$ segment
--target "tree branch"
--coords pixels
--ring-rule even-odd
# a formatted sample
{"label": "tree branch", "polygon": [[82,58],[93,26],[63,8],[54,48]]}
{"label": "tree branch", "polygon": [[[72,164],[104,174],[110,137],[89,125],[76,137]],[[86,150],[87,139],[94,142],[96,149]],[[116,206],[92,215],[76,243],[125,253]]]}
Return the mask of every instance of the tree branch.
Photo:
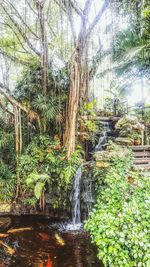
{"label": "tree branch", "polygon": [[39,127],[40,129],[41,125],[40,122],[40,118],[38,114],[39,113],[37,113],[30,109],[28,109],[25,107],[20,103],[11,95],[10,90],[9,88],[0,82],[0,94],[2,94],[12,105],[13,106],[17,108],[18,108],[23,111],[27,114],[29,119],[31,118],[29,117],[31,117],[37,120]]}
{"label": "tree branch", "polygon": [[14,113],[9,110],[8,110],[7,106],[6,108],[5,106],[2,102],[1,100],[0,102],[0,106],[3,111],[10,114],[12,116],[14,116]]}
{"label": "tree branch", "polygon": [[94,28],[97,24],[105,11],[111,2],[113,0],[105,0],[104,4],[103,4],[101,9],[100,9],[98,13],[89,27],[86,34],[86,38],[88,38],[90,34],[93,30]]}
{"label": "tree branch", "polygon": [[29,47],[36,55],[40,56],[40,53],[35,49],[37,48],[34,48],[32,44],[29,39],[28,39],[26,35],[18,24],[11,15],[7,12],[6,8],[2,5],[1,5],[3,9],[11,21],[22,37]]}
{"label": "tree branch", "polygon": [[34,10],[30,2],[31,1],[26,0],[26,2],[29,7],[33,13],[37,16],[38,16],[37,12]]}
{"label": "tree branch", "polygon": [[[5,26],[8,26],[13,32],[13,33],[16,37],[19,43],[24,51],[24,53],[32,55],[31,54],[28,50],[27,52],[27,50],[23,45],[21,40],[19,39],[18,32],[15,32],[13,28],[10,24],[6,23],[1,23]],[[13,49],[14,51],[14,46]],[[21,53],[23,53],[22,51]]]}
{"label": "tree branch", "polygon": [[0,82],[0,92],[12,105],[17,107],[24,111],[24,112],[28,113],[28,110],[24,107],[12,96],[11,96],[9,92],[10,92],[10,89]]}
{"label": "tree branch", "polygon": [[8,1],[9,2],[5,2],[12,7],[14,9],[15,13],[15,14],[20,20],[23,24],[35,37],[35,38],[39,39],[39,38],[35,32],[33,32],[23,19],[22,17],[14,5]]}
{"label": "tree branch", "polygon": [[[84,16],[83,10],[79,7],[77,2],[75,1],[77,0],[68,0],[68,2],[79,16],[82,17]],[[65,0],[64,2],[66,2]]]}
{"label": "tree branch", "polygon": [[70,5],[68,6],[68,10],[67,14],[68,12],[68,16],[70,23],[71,29],[74,41],[74,44],[76,44],[76,37],[77,39],[76,32],[74,23],[74,19],[72,13],[72,9]]}
{"label": "tree branch", "polygon": [[12,61],[23,65],[27,65],[30,63],[28,62],[20,59],[16,56],[14,56],[10,54],[5,51],[3,51],[0,47],[0,54],[8,58]]}
{"label": "tree branch", "polygon": [[83,10],[79,7],[77,2],[74,0],[62,0],[64,1],[60,0],[61,1],[57,0],[54,0],[56,4],[63,8],[63,10],[67,13],[66,7],[68,7],[70,5],[79,16],[82,17],[84,16]]}
{"label": "tree branch", "polygon": [[93,0],[86,0],[84,7],[84,8],[83,12],[85,16],[88,14],[91,7],[92,3]]}

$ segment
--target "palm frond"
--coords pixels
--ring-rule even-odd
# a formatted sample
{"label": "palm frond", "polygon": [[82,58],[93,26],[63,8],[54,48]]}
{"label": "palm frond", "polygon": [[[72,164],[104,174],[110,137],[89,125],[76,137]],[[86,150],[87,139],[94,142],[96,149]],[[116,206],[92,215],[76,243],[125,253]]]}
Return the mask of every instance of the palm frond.
{"label": "palm frond", "polygon": [[148,46],[146,45],[140,45],[142,46],[135,47],[131,49],[127,52],[125,52],[114,61],[114,63],[112,63],[110,67],[107,67],[107,63],[104,67],[103,65],[103,70],[101,70],[98,72],[98,76],[100,76],[106,74],[107,72],[114,71],[120,68],[124,68],[137,63],[139,59],[138,57],[139,57],[141,52],[148,48]]}

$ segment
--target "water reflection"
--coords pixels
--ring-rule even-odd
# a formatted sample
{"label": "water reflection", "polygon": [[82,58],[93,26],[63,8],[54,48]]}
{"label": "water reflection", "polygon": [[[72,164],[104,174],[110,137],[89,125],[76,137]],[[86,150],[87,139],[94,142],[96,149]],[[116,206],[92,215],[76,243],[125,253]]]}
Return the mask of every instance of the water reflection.
{"label": "water reflection", "polygon": [[39,219],[35,218],[24,217],[24,219],[20,218],[13,218],[12,228],[16,227],[32,227],[32,231],[16,232],[15,234],[11,234],[6,238],[1,239],[9,246],[16,250],[14,255],[10,255],[6,251],[1,245],[0,250],[0,267],[26,267],[30,266],[35,267],[103,267],[97,259],[95,249],[91,245],[89,240],[86,234],[82,232],[79,233],[75,232],[61,233],[57,230],[49,230],[48,226],[48,221],[41,222],[42,226],[42,233],[41,230],[41,226],[39,229]]}

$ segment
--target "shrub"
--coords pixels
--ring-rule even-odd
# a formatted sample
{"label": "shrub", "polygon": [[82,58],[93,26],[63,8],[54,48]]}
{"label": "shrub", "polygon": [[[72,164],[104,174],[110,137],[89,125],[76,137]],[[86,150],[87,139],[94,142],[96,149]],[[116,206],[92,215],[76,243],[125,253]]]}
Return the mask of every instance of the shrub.
{"label": "shrub", "polygon": [[13,174],[9,168],[9,166],[5,164],[1,159],[0,162],[0,201],[4,203],[12,201],[15,193],[16,178]]}
{"label": "shrub", "polygon": [[[117,267],[130,267],[141,266],[146,267],[150,266],[150,245],[149,241],[150,237],[150,229],[149,225],[150,217],[150,184],[149,179],[133,168],[130,154],[119,153],[113,158],[108,158],[109,167],[106,171],[95,167],[95,175],[97,183],[96,188],[97,202],[87,221],[85,223],[85,227],[90,233],[93,241],[96,245],[98,249],[98,256],[103,262],[105,266]],[[117,147],[118,151],[124,150]]]}
{"label": "shrub", "polygon": [[64,151],[57,136],[56,135],[55,140],[51,140],[49,136],[39,136],[34,139],[27,148],[24,154],[20,157],[19,164],[19,174],[22,181],[22,186],[24,189],[25,194],[29,197],[29,195],[34,198],[39,199],[42,192],[48,192],[52,200],[57,192],[58,197],[57,198],[57,203],[54,203],[54,207],[58,206],[66,201],[64,194],[69,188],[71,184],[72,179],[77,169],[80,164],[81,156],[81,149],[79,148],[77,149],[72,157],[69,161],[65,159],[66,151]]}

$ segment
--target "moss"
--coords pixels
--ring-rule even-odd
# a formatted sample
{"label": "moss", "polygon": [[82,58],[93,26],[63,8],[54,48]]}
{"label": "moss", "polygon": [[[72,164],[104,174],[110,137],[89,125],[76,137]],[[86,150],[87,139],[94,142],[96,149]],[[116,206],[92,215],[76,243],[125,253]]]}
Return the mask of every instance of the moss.
{"label": "moss", "polygon": [[10,204],[0,203],[0,213],[10,213],[12,209],[12,204]]}

